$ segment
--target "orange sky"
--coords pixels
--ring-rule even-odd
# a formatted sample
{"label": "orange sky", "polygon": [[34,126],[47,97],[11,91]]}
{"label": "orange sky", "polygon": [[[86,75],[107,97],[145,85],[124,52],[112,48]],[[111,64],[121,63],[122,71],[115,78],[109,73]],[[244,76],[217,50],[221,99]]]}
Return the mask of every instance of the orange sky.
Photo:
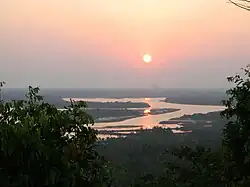
{"label": "orange sky", "polygon": [[[72,56],[81,56],[84,60],[85,56],[99,55],[100,59],[95,65],[101,68],[106,68],[112,66],[111,61],[118,67],[145,69],[150,68],[140,63],[142,54],[148,53],[152,54],[154,62],[150,67],[151,69],[156,68],[168,67],[168,69],[183,68],[195,65],[194,61],[188,64],[189,59],[223,58],[227,54],[235,53],[235,57],[249,54],[250,38],[250,14],[231,5],[225,0],[191,0],[187,1],[181,0],[170,1],[162,0],[70,0],[2,0],[0,3],[0,38],[2,42],[0,48],[3,54],[9,58],[8,54],[13,54],[17,57],[26,55],[30,59],[32,55],[54,55],[55,60],[62,49]],[[84,68],[83,61],[73,62],[75,66],[81,65]],[[57,67],[61,62],[54,60],[53,67]],[[219,63],[215,61],[210,63],[214,66]],[[65,68],[69,68],[69,64],[65,62]],[[239,66],[233,64],[229,64],[234,68]],[[47,51],[50,46],[52,51]],[[86,67],[91,67],[91,65],[86,65]],[[102,58],[107,59],[102,61]],[[225,61],[223,65],[227,64]],[[55,45],[56,41],[58,46]]]}

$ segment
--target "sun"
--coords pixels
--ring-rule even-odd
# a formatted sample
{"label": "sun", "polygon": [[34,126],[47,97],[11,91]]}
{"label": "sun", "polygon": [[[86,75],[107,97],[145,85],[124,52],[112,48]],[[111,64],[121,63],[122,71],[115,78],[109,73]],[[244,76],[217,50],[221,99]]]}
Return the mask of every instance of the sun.
{"label": "sun", "polygon": [[143,55],[143,61],[146,63],[150,63],[152,60],[152,56],[148,54],[144,54],[146,55]]}

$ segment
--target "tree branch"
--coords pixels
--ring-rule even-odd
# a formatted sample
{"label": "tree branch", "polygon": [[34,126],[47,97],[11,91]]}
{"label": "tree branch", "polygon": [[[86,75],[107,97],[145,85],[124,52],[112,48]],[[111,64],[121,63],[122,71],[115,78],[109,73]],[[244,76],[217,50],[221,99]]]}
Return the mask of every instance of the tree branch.
{"label": "tree branch", "polygon": [[[250,0],[229,0],[229,2],[235,5],[240,8],[244,9],[248,11],[250,11]],[[242,3],[239,3],[240,2]]]}
{"label": "tree branch", "polygon": [[250,3],[250,0],[237,0],[243,2]]}

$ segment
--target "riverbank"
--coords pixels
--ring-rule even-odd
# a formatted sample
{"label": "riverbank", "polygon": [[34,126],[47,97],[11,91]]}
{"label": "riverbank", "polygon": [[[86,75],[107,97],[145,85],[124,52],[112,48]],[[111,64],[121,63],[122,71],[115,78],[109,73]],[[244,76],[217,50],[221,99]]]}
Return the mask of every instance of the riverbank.
{"label": "riverbank", "polygon": [[96,127],[96,130],[98,130],[98,136],[102,138],[103,138],[103,136],[111,138],[128,137],[136,135],[140,137],[140,133],[147,132],[151,132],[151,130],[156,128],[165,129],[169,128],[174,134],[185,133],[199,134],[199,132],[220,132],[220,131],[223,127],[223,125],[227,123],[227,120],[221,118],[220,116],[220,112],[208,112],[210,113],[202,114],[184,115],[180,117],[176,118],[172,118],[168,120],[159,122],[158,125],[153,126],[150,128],[146,127],[148,126],[140,125],[122,125],[124,126],[116,125],[104,126],[100,127]]}
{"label": "riverbank", "polygon": [[79,98],[62,98],[62,102],[70,104],[70,100],[72,100],[76,102],[83,101],[85,101],[89,109],[90,108],[96,108],[109,109],[113,109],[118,108],[116,109],[123,108],[128,108],[126,109],[135,108],[147,108],[151,106],[147,103],[143,102],[132,102],[130,101],[122,102],[115,99],[111,99],[106,98],[106,101],[99,101],[100,98],[97,98],[93,99],[92,97],[92,101],[88,100],[89,99]]}
{"label": "riverbank", "polygon": [[212,112],[204,114],[197,113],[192,115],[184,115],[180,117],[176,118],[172,118],[172,119],[164,121],[160,121],[159,124],[163,126],[166,125],[171,124],[175,124],[180,125],[179,130],[186,131],[202,130],[206,130],[209,128],[218,130],[218,128],[222,128],[225,123],[229,122],[225,119],[221,118],[220,113],[220,112],[216,111],[218,112]]}
{"label": "riverbank", "polygon": [[[137,118],[149,115],[157,115],[169,113],[175,112],[181,110],[179,109],[171,108],[165,109],[163,108],[159,109],[155,108],[157,109],[150,109],[152,110],[147,109],[143,110],[133,110],[134,114],[135,115],[119,116],[114,116],[104,117],[96,118],[95,121],[97,123],[101,123],[106,122],[104,123],[117,122],[121,122],[130,119]],[[114,115],[114,110],[110,113],[113,115]],[[132,112],[132,110],[128,110],[127,112]]]}
{"label": "riverbank", "polygon": [[176,100],[165,98],[167,99],[161,100],[158,101],[160,102],[167,103],[178,104],[193,105],[202,105],[207,106],[205,105],[209,106],[213,105],[214,106],[223,106],[221,100],[220,102],[214,101],[209,101],[205,102],[201,101],[196,101],[192,100],[190,101]]}

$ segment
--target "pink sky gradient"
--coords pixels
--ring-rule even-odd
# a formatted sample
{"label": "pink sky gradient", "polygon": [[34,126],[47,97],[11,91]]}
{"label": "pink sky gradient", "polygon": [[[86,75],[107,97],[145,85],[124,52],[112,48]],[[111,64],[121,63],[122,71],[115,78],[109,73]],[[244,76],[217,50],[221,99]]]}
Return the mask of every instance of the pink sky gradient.
{"label": "pink sky gradient", "polygon": [[[1,0],[0,5],[0,78],[6,81],[10,87],[22,87],[30,84],[45,87],[149,87],[153,84],[157,84],[163,87],[226,87],[226,76],[233,74],[250,62],[250,12],[242,10],[230,4],[225,0],[191,0],[187,1],[179,0],[172,1],[160,0],[71,0]],[[151,64],[144,64],[141,56],[146,53],[152,54],[153,60]]]}

